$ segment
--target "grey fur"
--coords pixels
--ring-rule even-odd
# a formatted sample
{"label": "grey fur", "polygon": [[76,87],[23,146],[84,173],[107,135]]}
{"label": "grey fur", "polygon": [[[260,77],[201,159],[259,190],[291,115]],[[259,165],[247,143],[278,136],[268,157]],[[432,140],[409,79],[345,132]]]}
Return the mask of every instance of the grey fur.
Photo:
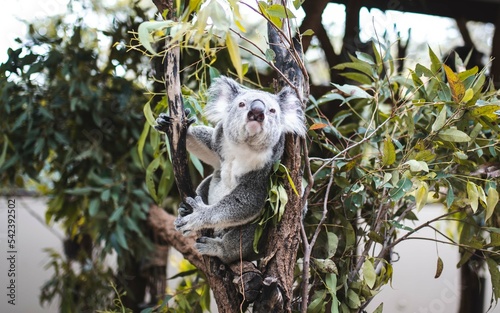
{"label": "grey fur", "polygon": [[[204,179],[197,189],[197,198],[186,198],[186,203],[193,208],[192,212],[181,206],[175,225],[177,229],[185,234],[206,229],[214,229],[214,237],[202,237],[197,239],[196,248],[203,254],[218,257],[225,263],[229,264],[242,258],[247,260],[256,258],[252,246],[256,224],[252,223],[260,216],[266,200],[269,177],[274,163],[282,157],[284,146],[284,134],[289,132],[305,137],[304,113],[300,102],[291,89],[286,88],[276,95],[261,91],[249,89],[226,77],[220,77],[214,81],[209,89],[209,100],[205,108],[207,119],[214,124],[214,128],[203,126],[192,126],[188,129],[187,146],[188,150],[204,162],[214,167],[213,174]],[[160,125],[165,123],[165,118],[160,117],[157,121]]]}

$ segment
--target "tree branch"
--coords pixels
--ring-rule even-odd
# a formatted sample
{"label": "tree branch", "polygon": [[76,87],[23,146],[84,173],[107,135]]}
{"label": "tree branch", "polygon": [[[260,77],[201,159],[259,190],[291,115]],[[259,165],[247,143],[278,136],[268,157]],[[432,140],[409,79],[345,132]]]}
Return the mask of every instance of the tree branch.
{"label": "tree branch", "polygon": [[198,268],[202,270],[205,266],[202,257],[194,247],[194,239],[191,237],[186,237],[176,230],[175,229],[174,224],[175,216],[168,213],[158,206],[154,205],[149,210],[148,222],[157,236],[173,247],[182,254],[189,261]]}

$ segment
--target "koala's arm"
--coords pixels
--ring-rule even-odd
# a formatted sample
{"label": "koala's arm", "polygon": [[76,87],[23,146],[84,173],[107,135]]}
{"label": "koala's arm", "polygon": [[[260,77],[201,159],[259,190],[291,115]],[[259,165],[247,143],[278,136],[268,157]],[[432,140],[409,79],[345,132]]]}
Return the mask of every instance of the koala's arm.
{"label": "koala's arm", "polygon": [[215,168],[220,168],[220,158],[216,151],[213,143],[215,130],[213,128],[206,126],[192,126],[188,129],[187,138],[187,148],[189,152],[193,154],[206,164],[210,165]]}
{"label": "koala's arm", "polygon": [[238,226],[247,224],[255,220],[261,213],[267,198],[267,187],[269,179],[270,166],[267,166],[263,169],[250,172],[242,176],[238,185],[228,194],[218,202],[210,205],[205,204],[201,197],[191,198],[186,198],[186,203],[190,205],[193,209],[193,213],[179,218],[175,221],[177,229],[185,233],[202,229],[215,228],[219,229]]}

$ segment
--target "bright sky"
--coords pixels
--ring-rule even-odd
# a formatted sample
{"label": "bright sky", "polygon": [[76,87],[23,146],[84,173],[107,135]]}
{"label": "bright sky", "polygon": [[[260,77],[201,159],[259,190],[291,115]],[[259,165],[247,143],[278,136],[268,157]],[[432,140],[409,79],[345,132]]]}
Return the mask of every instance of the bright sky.
{"label": "bright sky", "polygon": [[53,14],[59,14],[65,12],[66,5],[69,0],[46,0],[42,1],[32,0],[11,0],[7,3],[5,2],[0,12],[0,62],[6,61],[7,57],[7,49],[10,47],[18,47],[18,45],[15,41],[15,38],[23,36],[27,32],[27,28],[21,20],[32,20]]}

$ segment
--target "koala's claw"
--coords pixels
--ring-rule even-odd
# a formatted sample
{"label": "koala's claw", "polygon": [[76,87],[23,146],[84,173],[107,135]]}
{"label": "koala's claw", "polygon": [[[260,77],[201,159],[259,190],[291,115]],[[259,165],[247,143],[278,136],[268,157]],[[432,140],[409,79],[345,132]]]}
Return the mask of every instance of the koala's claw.
{"label": "koala's claw", "polygon": [[156,120],[157,125],[154,126],[155,129],[162,132],[166,132],[168,127],[168,125],[172,123],[172,118],[170,117],[165,113],[160,113],[159,117]]}
{"label": "koala's claw", "polygon": [[187,235],[192,231],[189,229],[184,229],[187,225],[188,221],[182,217],[178,217],[174,222],[175,229],[178,231],[182,232],[183,235]]}
{"label": "koala's claw", "polygon": [[217,256],[219,257],[223,255],[221,245],[222,243],[220,238],[213,238],[202,236],[204,237],[201,237],[196,240],[195,247],[201,254],[206,255]]}
{"label": "koala's claw", "polygon": [[184,113],[186,117],[188,117],[187,121],[187,125],[189,126],[195,122],[197,121],[195,120],[197,120],[195,116],[192,117],[189,117],[191,115],[191,110],[189,108],[185,108]]}
{"label": "koala's claw", "polygon": [[203,202],[202,198],[199,196],[194,197],[196,198],[188,197],[185,200],[186,203],[194,209],[205,205]]}
{"label": "koala's claw", "polygon": [[[165,113],[160,113],[157,119],[156,120],[157,125],[154,126],[155,129],[162,132],[166,132],[168,127],[168,125],[172,124],[172,118]],[[187,121],[187,125],[189,126],[195,122],[197,121],[196,117],[189,117]],[[184,109],[185,116],[189,116],[191,114],[191,110],[188,108]]]}
{"label": "koala's claw", "polygon": [[192,207],[189,206],[189,204],[183,203],[181,203],[179,207],[178,212],[179,216],[184,217],[192,213],[193,211]]}

